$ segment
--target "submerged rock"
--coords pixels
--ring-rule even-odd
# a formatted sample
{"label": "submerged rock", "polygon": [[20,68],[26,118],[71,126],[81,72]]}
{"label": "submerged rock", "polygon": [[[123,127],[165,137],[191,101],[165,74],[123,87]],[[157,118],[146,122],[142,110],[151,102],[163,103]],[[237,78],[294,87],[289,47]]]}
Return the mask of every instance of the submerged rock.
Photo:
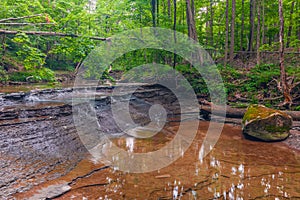
{"label": "submerged rock", "polygon": [[284,140],[289,136],[289,132],[292,127],[292,117],[287,114],[283,112],[276,110],[268,108],[262,105],[250,105],[247,109],[242,121],[243,133],[247,136],[253,137],[265,141],[273,141]]}

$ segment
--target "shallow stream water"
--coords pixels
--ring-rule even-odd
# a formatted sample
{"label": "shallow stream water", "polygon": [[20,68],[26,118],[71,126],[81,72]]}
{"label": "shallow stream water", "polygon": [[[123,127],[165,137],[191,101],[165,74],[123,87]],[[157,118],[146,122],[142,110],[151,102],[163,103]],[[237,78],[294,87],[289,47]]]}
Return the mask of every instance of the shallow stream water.
{"label": "shallow stream water", "polygon": [[[91,156],[83,160],[68,174],[60,178],[35,187],[27,193],[14,196],[20,199],[30,197],[34,199],[53,192],[53,186],[64,187],[66,192],[58,195],[55,199],[277,199],[300,199],[300,153],[290,149],[282,143],[267,143],[245,140],[242,135],[240,126],[226,125],[216,146],[205,158],[201,157],[200,147],[207,130],[209,122],[202,121],[195,139],[191,146],[180,158],[170,165],[157,171],[146,173],[126,173],[110,168],[106,168],[103,164],[95,162]],[[179,123],[171,123],[166,127],[166,131],[159,133],[150,139],[134,139],[129,137],[111,138],[111,142],[128,151],[137,153],[155,151],[168,143],[175,136],[170,133],[175,133]],[[192,121],[182,123],[187,128]]]}
{"label": "shallow stream water", "polygon": [[[181,119],[169,118],[168,122],[160,132],[149,138],[136,138],[132,136],[148,135],[153,133],[148,129],[132,129],[130,135],[119,133],[112,119],[106,96],[111,88],[100,88],[97,92],[97,100],[94,105],[97,111],[97,117],[104,131],[110,135],[109,142],[128,152],[129,154],[155,152],[169,144],[176,136],[180,125],[186,135],[190,135],[190,127],[199,122],[197,134],[187,151],[183,152],[179,158],[169,165],[158,170],[145,173],[130,173],[121,171],[101,160],[94,158],[83,146],[73,124],[72,107],[69,105],[71,90],[52,91],[54,90],[37,91],[27,94],[15,94],[11,96],[3,96],[0,112],[0,199],[78,199],[82,200],[91,199],[190,199],[271,199],[275,200],[288,199],[300,199],[300,152],[289,147],[283,142],[267,143],[245,139],[242,133],[241,126],[237,124],[225,124],[218,142],[206,157],[200,150],[210,123],[213,130],[218,128],[218,122],[211,122],[182,115]],[[166,92],[160,92],[152,88],[147,88],[134,95],[132,106],[132,114],[140,124],[148,119],[146,113],[150,106],[143,101],[148,100],[152,103],[160,99],[166,99],[171,96]],[[123,94],[119,97],[123,99],[129,98]],[[77,94],[80,102],[81,89]],[[163,94],[167,98],[160,98]],[[172,108],[177,105],[175,101]]]}

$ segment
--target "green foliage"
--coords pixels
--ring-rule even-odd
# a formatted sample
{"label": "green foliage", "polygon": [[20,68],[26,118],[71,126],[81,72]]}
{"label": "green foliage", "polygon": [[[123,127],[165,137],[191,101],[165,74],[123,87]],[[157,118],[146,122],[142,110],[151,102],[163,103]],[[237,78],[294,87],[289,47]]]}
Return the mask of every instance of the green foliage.
{"label": "green foliage", "polygon": [[272,80],[273,79],[278,79],[279,75],[280,75],[280,71],[278,66],[271,64],[261,64],[263,65],[258,65],[251,69],[250,71],[251,72],[247,74],[247,80],[244,85],[243,89],[245,90],[243,91],[254,92],[259,90],[262,88],[268,88],[268,82],[269,84]]}
{"label": "green foliage", "polygon": [[46,68],[42,68],[40,69],[36,69],[29,71],[24,71],[16,72],[9,74],[9,80],[13,81],[28,82],[40,82],[42,81],[53,82],[55,81],[54,72],[51,70]]}
{"label": "green foliage", "polygon": [[48,53],[55,54],[61,55],[59,54],[65,55],[67,60],[71,60],[76,63],[77,62],[79,62],[88,55],[89,52],[94,48],[94,44],[93,41],[87,38],[83,37],[76,38],[64,37],[65,38],[60,38],[60,42]]}
{"label": "green foliage", "polygon": [[0,82],[4,82],[8,81],[8,76],[5,70],[4,71],[4,67],[0,65]]}
{"label": "green foliage", "polygon": [[22,33],[18,33],[12,40],[14,42],[18,44],[19,44],[20,48],[17,54],[23,61],[24,66],[26,70],[32,70],[35,68],[41,68],[45,63],[46,54],[44,53],[39,49],[31,46],[30,43],[31,43],[29,38],[26,34]]}

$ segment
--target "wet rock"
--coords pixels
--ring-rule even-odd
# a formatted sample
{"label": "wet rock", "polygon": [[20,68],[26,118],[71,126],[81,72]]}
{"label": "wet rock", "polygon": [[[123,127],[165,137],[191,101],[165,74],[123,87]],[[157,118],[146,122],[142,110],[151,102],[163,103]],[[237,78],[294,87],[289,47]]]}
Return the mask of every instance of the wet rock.
{"label": "wet rock", "polygon": [[292,127],[292,118],[285,113],[280,111],[268,108],[262,105],[250,105],[247,109],[242,121],[243,133],[248,136],[261,140],[266,141],[273,141],[284,140],[289,136],[289,132]]}
{"label": "wet rock", "polygon": [[19,100],[23,99],[26,95],[25,93],[21,92],[19,93],[14,93],[8,94],[3,96],[4,99],[15,100]]}
{"label": "wet rock", "polygon": [[29,200],[44,199],[51,199],[56,198],[65,193],[71,190],[71,187],[65,183],[62,184],[52,185],[46,188],[44,188],[37,193],[39,194],[36,194],[30,198],[29,199]]}

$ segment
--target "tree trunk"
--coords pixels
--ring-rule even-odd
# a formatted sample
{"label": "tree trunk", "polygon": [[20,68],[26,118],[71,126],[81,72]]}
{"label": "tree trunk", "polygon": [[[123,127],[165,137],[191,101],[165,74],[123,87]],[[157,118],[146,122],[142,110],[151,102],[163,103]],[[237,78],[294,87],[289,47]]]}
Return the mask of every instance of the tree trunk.
{"label": "tree trunk", "polygon": [[152,0],[151,3],[151,7],[152,21],[153,27],[156,27],[156,0]]}
{"label": "tree trunk", "polygon": [[159,26],[159,0],[156,0],[156,14],[157,26]]}
{"label": "tree trunk", "polygon": [[195,7],[194,0],[191,0],[191,6],[192,16],[194,20],[195,18]]}
{"label": "tree trunk", "polygon": [[261,31],[262,29],[261,42],[263,44],[265,44],[266,40],[265,42],[265,0],[262,0],[262,20]]}
{"label": "tree trunk", "polygon": [[240,51],[243,51],[243,47],[244,35],[244,17],[245,19],[244,12],[244,6],[245,2],[244,1],[246,0],[242,0],[242,9],[241,24],[241,34],[240,47]]}
{"label": "tree trunk", "polygon": [[235,32],[235,16],[236,4],[235,0],[232,0],[232,11],[231,26],[231,34],[230,49],[230,64],[232,64],[233,63],[234,53]]}
{"label": "tree trunk", "polygon": [[260,2],[261,1],[257,0],[257,31],[256,46],[256,50],[257,58],[256,56],[257,64],[258,66],[260,63],[260,54],[259,50],[260,46],[260,23],[261,19],[259,18],[261,18],[260,7]]}
{"label": "tree trunk", "polygon": [[225,40],[225,49],[224,62],[224,66],[228,65],[227,64],[228,54],[228,45],[229,29],[229,15],[228,17],[229,13],[228,15],[229,11],[229,0],[226,0],[226,12],[225,10],[226,18],[226,26],[225,35],[226,33]]}
{"label": "tree trunk", "polygon": [[[186,14],[188,29],[188,36],[195,41],[198,42],[198,38],[195,23],[195,19],[193,17],[191,6],[191,2],[190,0],[186,0]],[[200,51],[198,52],[194,52],[196,53],[191,56],[193,57],[197,60],[198,60],[200,64],[203,64],[203,58]]]}
{"label": "tree trunk", "polygon": [[187,18],[188,32],[188,36],[193,39],[193,40],[198,41],[198,39],[196,30],[195,23],[193,16],[191,7],[191,3],[190,0],[186,0],[186,14]]}
{"label": "tree trunk", "polygon": [[254,15],[255,13],[255,0],[250,0],[250,31],[249,38],[248,51],[253,51],[253,40],[254,36],[255,24],[254,25],[255,21]]}
{"label": "tree trunk", "polygon": [[170,21],[171,19],[171,0],[168,0],[168,17]]}
{"label": "tree trunk", "polygon": [[[176,0],[173,1],[174,7],[174,18],[173,22],[174,38],[174,39],[175,44],[177,40],[176,35],[176,25],[177,9],[177,5]],[[174,52],[173,57],[174,60],[173,65],[174,70],[176,67],[176,62],[177,56],[176,52]]]}
{"label": "tree trunk", "polygon": [[290,16],[289,21],[289,25],[287,37],[287,42],[286,47],[289,48],[291,37],[292,32],[293,18],[294,9],[295,1],[293,1],[291,5]]}
{"label": "tree trunk", "polygon": [[[300,24],[299,22],[296,28],[296,39],[297,37],[299,41],[300,39]],[[297,8],[296,6],[297,10],[297,13],[299,13],[300,11],[299,12],[300,8],[300,1],[297,1]],[[297,20],[299,21],[300,19],[298,14]],[[298,48],[298,51],[300,51],[300,48]]]}
{"label": "tree trunk", "polygon": [[284,102],[281,104],[288,107],[290,107],[292,103],[292,98],[290,94],[290,89],[287,83],[286,76],[286,74],[284,64],[284,22],[283,9],[283,5],[282,0],[278,0],[279,6],[279,10],[280,28],[279,38],[280,46],[280,77],[281,87],[283,94],[284,98]]}
{"label": "tree trunk", "polygon": [[210,25],[210,45],[212,48],[214,44],[213,29],[213,19],[214,15],[213,8],[213,1],[211,0],[210,3],[210,23],[209,21]]}

